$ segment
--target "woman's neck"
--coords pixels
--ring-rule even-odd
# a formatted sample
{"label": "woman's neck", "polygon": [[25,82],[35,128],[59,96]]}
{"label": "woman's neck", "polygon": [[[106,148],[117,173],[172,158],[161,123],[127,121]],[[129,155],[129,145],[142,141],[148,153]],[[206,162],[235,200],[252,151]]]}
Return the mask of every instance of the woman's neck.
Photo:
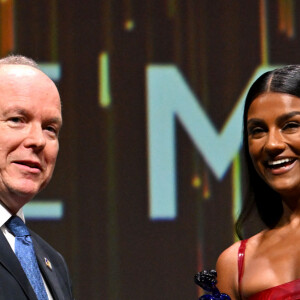
{"label": "woman's neck", "polygon": [[287,198],[289,199],[285,199],[282,201],[283,205],[283,214],[279,222],[278,227],[280,227],[289,224],[293,226],[300,226],[300,199],[295,199]]}

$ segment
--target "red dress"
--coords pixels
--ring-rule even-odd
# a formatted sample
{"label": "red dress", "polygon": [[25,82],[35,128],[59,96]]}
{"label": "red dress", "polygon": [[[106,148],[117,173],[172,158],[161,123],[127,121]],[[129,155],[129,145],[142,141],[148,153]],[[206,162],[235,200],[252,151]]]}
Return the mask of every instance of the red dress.
{"label": "red dress", "polygon": [[[247,300],[295,300],[300,299],[300,279],[296,279],[296,280],[289,282],[270,288],[266,289],[255,294],[247,298]],[[239,248],[238,255],[238,276],[239,290],[240,288],[240,284],[243,276],[244,266],[244,259],[247,240],[242,240]]]}

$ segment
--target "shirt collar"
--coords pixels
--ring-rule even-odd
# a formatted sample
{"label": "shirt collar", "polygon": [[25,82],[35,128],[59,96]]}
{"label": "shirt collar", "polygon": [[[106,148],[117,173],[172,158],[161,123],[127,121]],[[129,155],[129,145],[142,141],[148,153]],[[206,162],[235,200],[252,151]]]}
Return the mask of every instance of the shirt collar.
{"label": "shirt collar", "polygon": [[[5,223],[12,215],[4,206],[0,201],[0,227],[5,224]],[[16,215],[22,219],[25,224],[25,222],[24,213],[22,207],[17,213]]]}

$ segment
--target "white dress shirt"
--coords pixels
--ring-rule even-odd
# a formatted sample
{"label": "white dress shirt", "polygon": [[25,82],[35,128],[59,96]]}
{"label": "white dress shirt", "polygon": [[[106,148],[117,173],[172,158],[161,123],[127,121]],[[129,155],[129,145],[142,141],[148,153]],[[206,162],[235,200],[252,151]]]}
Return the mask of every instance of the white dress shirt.
{"label": "white dress shirt", "polygon": [[[6,221],[10,220],[9,219],[12,215],[2,204],[0,201],[0,226],[1,230],[6,238],[12,249],[15,253],[15,238],[13,234],[9,231],[5,225]],[[49,300],[53,300],[53,298],[47,285],[44,279],[42,274],[41,273],[42,278],[46,291],[47,295]],[[24,214],[22,209],[22,207],[17,213],[16,215],[22,219],[25,224],[25,222]]]}

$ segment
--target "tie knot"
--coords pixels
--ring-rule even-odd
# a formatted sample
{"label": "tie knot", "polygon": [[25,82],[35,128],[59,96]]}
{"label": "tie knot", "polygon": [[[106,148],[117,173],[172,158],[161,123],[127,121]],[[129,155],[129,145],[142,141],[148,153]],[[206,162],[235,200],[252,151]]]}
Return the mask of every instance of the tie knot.
{"label": "tie knot", "polygon": [[30,235],[30,234],[27,227],[21,219],[22,218],[20,218],[16,216],[12,216],[5,224],[8,229],[13,233],[15,237],[27,236]]}

